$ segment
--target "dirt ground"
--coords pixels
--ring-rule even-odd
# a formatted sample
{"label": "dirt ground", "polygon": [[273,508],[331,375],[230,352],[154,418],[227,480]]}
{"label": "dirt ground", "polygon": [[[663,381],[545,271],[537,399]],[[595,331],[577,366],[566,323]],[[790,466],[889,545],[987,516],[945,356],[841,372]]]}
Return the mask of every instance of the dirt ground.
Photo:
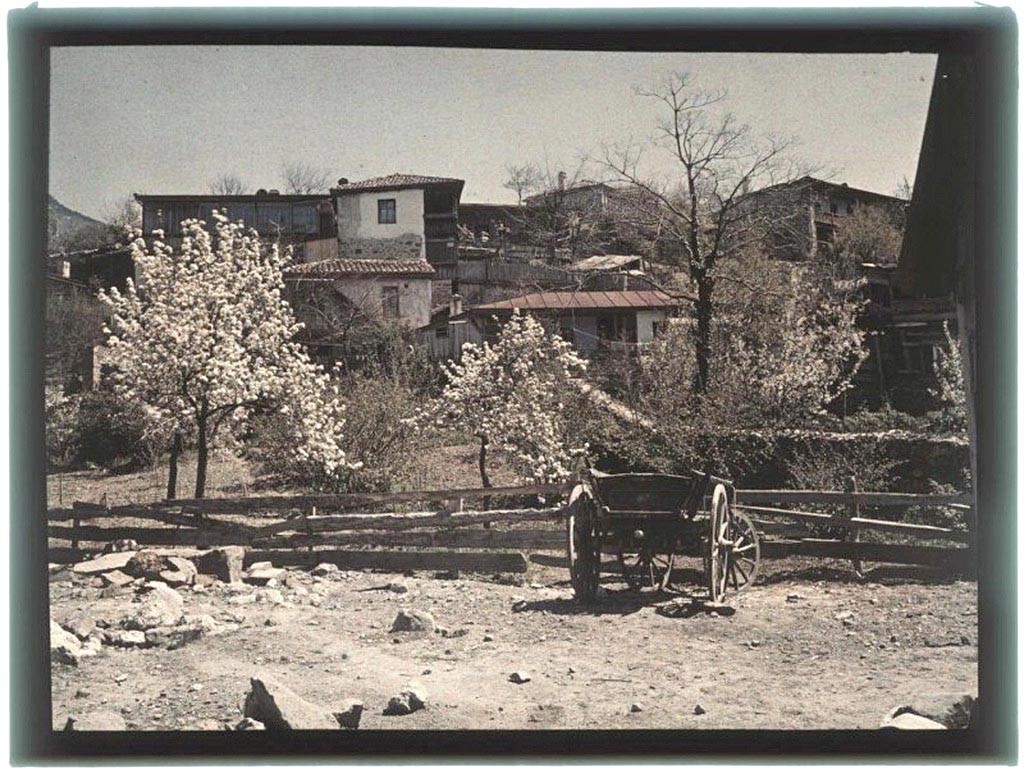
{"label": "dirt ground", "polygon": [[[766,580],[732,598],[734,614],[668,617],[673,597],[627,590],[611,583],[596,605],[587,609],[574,603],[565,570],[533,566],[529,575],[519,580],[470,577],[444,581],[425,571],[412,577],[356,572],[320,579],[295,570],[290,577],[312,595],[283,587],[284,604],[251,600],[253,588],[222,585],[183,592],[186,614],[209,614],[219,621],[240,623],[237,631],[210,635],[175,650],[107,647],[75,666],[53,664],[53,721],[61,729],[67,717],[102,709],[121,713],[131,730],[183,730],[236,722],[252,675],[276,678],[310,701],[334,711],[345,696],[363,699],[362,729],[733,728],[790,729],[876,728],[889,708],[931,691],[977,693],[977,608],[974,582],[908,577],[858,583],[843,563],[766,562]],[[116,621],[133,605],[131,589],[112,595],[59,572],[50,585],[52,616],[59,624],[79,617]],[[427,708],[406,716],[382,716],[387,700],[414,680],[428,691]],[[429,611],[443,632],[393,634],[389,629],[400,607]],[[513,671],[526,671],[532,679],[520,685],[508,680]],[[405,594],[380,588],[393,580],[406,585]]]}

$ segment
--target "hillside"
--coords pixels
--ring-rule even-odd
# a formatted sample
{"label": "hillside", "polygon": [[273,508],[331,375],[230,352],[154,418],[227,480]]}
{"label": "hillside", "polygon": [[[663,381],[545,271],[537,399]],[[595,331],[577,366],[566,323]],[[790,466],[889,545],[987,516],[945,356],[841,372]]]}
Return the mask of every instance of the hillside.
{"label": "hillside", "polygon": [[102,222],[67,207],[57,200],[52,194],[48,196],[48,251],[52,253],[97,248],[109,242],[109,227]]}

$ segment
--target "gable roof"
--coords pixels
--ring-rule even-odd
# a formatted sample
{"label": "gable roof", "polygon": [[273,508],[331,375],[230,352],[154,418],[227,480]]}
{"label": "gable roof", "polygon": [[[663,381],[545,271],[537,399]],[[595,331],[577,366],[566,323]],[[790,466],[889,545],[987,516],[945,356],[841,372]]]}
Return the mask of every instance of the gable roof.
{"label": "gable roof", "polygon": [[684,301],[659,290],[627,291],[553,291],[528,294],[500,301],[474,306],[464,314],[473,315],[501,311],[510,311],[514,309],[559,311],[564,310],[611,310],[634,309],[669,309],[679,307]]}
{"label": "gable roof", "polygon": [[408,188],[417,188],[435,185],[457,185],[461,188],[465,181],[457,178],[430,176],[400,173],[395,173],[385,176],[372,178],[361,181],[344,183],[332,188],[332,193],[339,192],[354,192],[394,190]]}
{"label": "gable roof", "polygon": [[339,258],[292,265],[285,272],[286,277],[294,279],[313,278],[332,278],[344,276],[399,276],[413,278],[434,276],[435,270],[430,264],[422,260],[384,260]]}

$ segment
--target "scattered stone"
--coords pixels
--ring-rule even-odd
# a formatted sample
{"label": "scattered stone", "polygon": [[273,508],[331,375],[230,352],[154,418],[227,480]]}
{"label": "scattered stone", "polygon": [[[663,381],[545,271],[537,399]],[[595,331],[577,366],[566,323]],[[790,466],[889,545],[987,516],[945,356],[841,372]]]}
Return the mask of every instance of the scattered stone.
{"label": "scattered stone", "polygon": [[244,701],[244,716],[261,722],[270,730],[332,729],[338,727],[338,722],[333,715],[315,704],[304,699],[281,683],[266,677],[252,677],[250,690]]}
{"label": "scattered stone", "polygon": [[129,584],[134,580],[131,576],[120,570],[113,570],[99,576],[106,587],[120,588]]}
{"label": "scattered stone", "polygon": [[404,631],[433,633],[435,627],[434,618],[430,613],[414,609],[401,609],[397,614],[391,628],[391,632],[402,632]]}
{"label": "scattered stone", "polygon": [[261,722],[249,717],[244,717],[234,728],[234,730],[245,731],[261,731],[266,730],[266,726]]}
{"label": "scattered stone", "polygon": [[259,561],[251,564],[249,568],[250,571],[258,571],[270,569],[274,569],[272,562],[268,561]]}
{"label": "scattered stone", "polygon": [[245,556],[245,549],[240,546],[224,546],[200,554],[194,558],[196,569],[200,573],[214,577],[225,583],[241,583],[243,578],[242,570]]}
{"label": "scattered stone", "polygon": [[144,646],[146,643],[146,632],[139,630],[106,630],[103,635],[104,641],[109,645],[120,647],[129,647]]}
{"label": "scattered stone", "polygon": [[408,587],[406,584],[399,582],[392,582],[387,585],[386,590],[396,593],[400,594],[404,594],[408,592]]}
{"label": "scattered stone", "polygon": [[[276,568],[272,566],[255,568],[255,564],[249,571],[245,577],[245,582],[252,585],[263,586],[267,586],[271,580],[277,581],[274,585],[284,580],[288,573],[288,570],[284,568]],[[260,565],[266,564],[270,566],[270,562],[262,563],[261,561]]]}
{"label": "scattered stone", "polygon": [[885,729],[908,730],[947,730],[945,726],[930,719],[916,714],[912,712],[903,712],[893,716],[887,715],[879,727]]}
{"label": "scattered stone", "polygon": [[71,568],[74,573],[81,575],[96,575],[124,568],[135,555],[134,551],[100,555],[93,559],[75,564]]}
{"label": "scattered stone", "polygon": [[185,586],[193,584],[197,574],[197,570],[195,564],[187,559],[179,557],[167,557],[166,562],[169,567],[159,572],[158,579],[173,587],[178,586]]}
{"label": "scattered stone", "polygon": [[851,611],[841,611],[834,615],[835,620],[842,621],[846,621],[851,619],[854,617],[854,613]]}
{"label": "scattered stone", "polygon": [[196,730],[203,731],[219,731],[224,730],[223,724],[215,719],[202,719],[196,725]]}
{"label": "scattered stone", "polygon": [[270,588],[268,589],[262,589],[256,592],[254,596],[255,601],[260,602],[269,602],[275,605],[280,605],[284,604],[285,600],[282,592],[274,588]]}
{"label": "scattered stone", "polygon": [[804,599],[803,595],[796,593],[789,593],[786,598],[787,603],[795,603],[800,601]]}
{"label": "scattered stone", "polygon": [[90,691],[84,688],[77,689],[75,694],[75,698],[88,698],[92,695]]}
{"label": "scattered stone", "polygon": [[74,666],[78,664],[79,659],[82,655],[82,647],[77,636],[66,630],[51,619],[50,624],[50,650],[51,662],[60,663]]}
{"label": "scattered stone", "polygon": [[364,705],[361,699],[350,699],[343,700],[342,705],[345,709],[333,713],[337,723],[343,728],[358,729]]}
{"label": "scattered stone", "polygon": [[124,673],[120,673],[122,674],[117,675],[114,679],[116,683],[120,684],[128,680],[128,675]]}
{"label": "scattered stone", "polygon": [[67,718],[63,731],[124,731],[128,729],[123,717],[118,713],[107,710],[99,710]]}
{"label": "scattered stone", "polygon": [[206,631],[202,625],[193,623],[186,623],[182,625],[153,627],[145,631],[146,645],[150,647],[163,647],[169,650],[174,650],[203,637]]}
{"label": "scattered stone", "polygon": [[435,572],[433,578],[440,580],[459,580],[460,576],[460,571],[457,569],[451,569],[449,570],[444,570]]}
{"label": "scattered stone", "polygon": [[318,577],[326,576],[340,572],[338,566],[332,563],[320,563],[313,568],[311,575]]}
{"label": "scattered stone", "polygon": [[124,567],[126,573],[134,577],[154,581],[158,581],[161,572],[172,567],[163,556],[151,550],[141,550],[134,554]]}
{"label": "scattered stone", "polygon": [[531,681],[531,676],[526,671],[515,671],[509,675],[509,681],[516,684],[522,684]]}
{"label": "scattered stone", "polygon": [[456,638],[464,636],[470,631],[466,628],[462,628],[454,630],[450,630],[443,628],[439,630],[443,638]]}
{"label": "scattered stone", "polygon": [[638,703],[633,703],[630,708],[630,713],[638,713],[643,711],[643,706]]}
{"label": "scattered stone", "polygon": [[394,716],[407,715],[426,707],[427,694],[418,684],[412,684],[403,691],[390,699],[387,706],[383,711],[383,715]]}
{"label": "scattered stone", "polygon": [[699,704],[696,704],[693,710],[693,715],[702,715],[706,714],[707,710]]}
{"label": "scattered stone", "polygon": [[483,637],[483,642],[491,642],[495,641],[493,636],[489,634],[485,634]]}
{"label": "scattered stone", "polygon": [[103,550],[103,554],[129,552],[139,550],[140,546],[134,539],[126,538],[118,538],[106,544]]}
{"label": "scattered stone", "polygon": [[122,627],[126,629],[146,630],[157,627],[176,626],[182,619],[183,599],[179,593],[168,587],[165,583],[158,581],[151,581],[147,586],[139,608],[135,613],[125,617],[122,621]]}

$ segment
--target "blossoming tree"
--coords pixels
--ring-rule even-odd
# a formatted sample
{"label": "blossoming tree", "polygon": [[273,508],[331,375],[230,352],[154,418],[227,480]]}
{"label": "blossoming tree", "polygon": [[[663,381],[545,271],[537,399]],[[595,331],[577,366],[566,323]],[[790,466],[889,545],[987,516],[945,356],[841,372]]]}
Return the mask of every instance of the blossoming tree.
{"label": "blossoming tree", "polygon": [[184,235],[179,251],[164,243],[159,230],[150,246],[136,230],[132,247],[138,280],[121,293],[116,288],[99,296],[111,308],[108,343],[116,390],[147,405],[155,423],[161,423],[178,439],[173,450],[168,497],[174,497],[174,475],[181,437],[194,434],[198,451],[195,496],[204,497],[210,446],[220,434],[229,442],[239,437],[256,409],[287,413],[297,457],[331,475],[343,473],[348,464],[341,444],[345,410],[336,384],[293,337],[301,327],[283,296],[283,269],[288,259],[276,246],[264,250],[256,233],[214,211],[212,230],[201,219],[183,222]]}
{"label": "blossoming tree", "polygon": [[434,409],[434,415],[439,424],[464,428],[479,439],[478,465],[483,487],[491,486],[486,464],[488,451],[495,448],[508,452],[518,473],[532,481],[556,481],[570,474],[573,458],[586,450],[571,440],[563,400],[572,390],[568,381],[581,374],[586,365],[563,339],[546,331],[537,320],[516,310],[502,328],[494,344],[465,344],[460,362],[450,362],[445,369],[448,381]]}

